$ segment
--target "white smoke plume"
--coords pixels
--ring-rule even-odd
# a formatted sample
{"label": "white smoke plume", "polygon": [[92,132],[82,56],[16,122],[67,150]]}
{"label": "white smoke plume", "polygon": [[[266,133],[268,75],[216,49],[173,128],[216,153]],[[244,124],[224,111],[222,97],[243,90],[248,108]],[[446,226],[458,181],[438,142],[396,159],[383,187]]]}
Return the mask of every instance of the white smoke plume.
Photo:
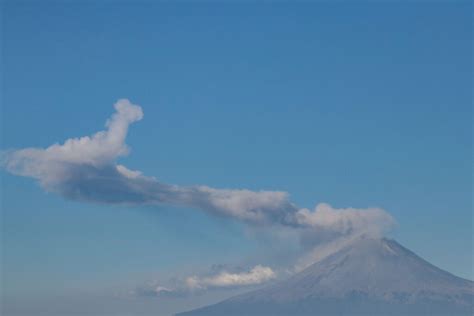
{"label": "white smoke plume", "polygon": [[7,151],[2,154],[1,166],[10,173],[36,179],[45,190],[57,193],[66,198],[91,202],[141,205],[162,203],[199,209],[220,216],[228,217],[255,225],[264,225],[271,224],[297,228],[313,232],[341,235],[350,235],[361,232],[372,233],[380,233],[393,223],[391,216],[381,209],[335,209],[327,204],[319,204],[314,211],[298,207],[289,200],[289,193],[280,191],[252,191],[245,189],[217,189],[203,185],[189,186],[185,187],[163,183],[152,177],[145,176],[139,171],[131,170],[116,162],[119,158],[130,153],[125,141],[130,124],[143,119],[143,112],[140,106],[132,104],[128,99],[121,99],[114,104],[115,112],[105,124],[106,129],[89,136],[68,139],[62,144],[57,143],[45,148],[29,148]]}

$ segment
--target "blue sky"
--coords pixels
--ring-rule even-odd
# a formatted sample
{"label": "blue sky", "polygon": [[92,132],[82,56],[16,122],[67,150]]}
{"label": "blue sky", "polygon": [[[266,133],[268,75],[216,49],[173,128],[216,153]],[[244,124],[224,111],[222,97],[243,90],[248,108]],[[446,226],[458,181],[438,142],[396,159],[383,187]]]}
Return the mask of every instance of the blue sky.
{"label": "blue sky", "polygon": [[[118,158],[120,163],[167,183],[255,190],[279,190],[289,192],[292,202],[311,209],[322,201],[337,207],[382,207],[398,221],[391,236],[432,263],[459,276],[472,279],[472,6],[467,3],[358,3],[240,4],[143,2],[136,4],[49,2],[41,4],[8,1],[3,3],[2,46],[2,149],[48,146],[75,137],[90,135],[103,129],[117,99],[126,98],[143,108],[144,119],[131,125],[126,141],[132,150],[128,156]],[[60,314],[67,310],[57,299],[87,315],[97,303],[108,313],[170,313],[179,307],[199,305],[230,294],[217,292],[183,300],[120,300],[113,297],[150,281],[208,269],[215,264],[253,265],[259,257],[278,258],[278,250],[266,234],[252,231],[245,224],[187,207],[161,206],[122,206],[72,201],[45,191],[31,178],[18,177],[2,171],[2,246],[3,291],[7,313]]]}

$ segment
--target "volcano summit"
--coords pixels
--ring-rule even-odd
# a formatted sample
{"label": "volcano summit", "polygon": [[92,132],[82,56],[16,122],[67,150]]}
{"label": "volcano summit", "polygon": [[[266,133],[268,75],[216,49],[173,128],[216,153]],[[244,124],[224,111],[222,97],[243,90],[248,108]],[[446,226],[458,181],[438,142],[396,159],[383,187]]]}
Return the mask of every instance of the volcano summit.
{"label": "volcano summit", "polygon": [[228,315],[251,316],[274,315],[284,316],[335,315],[388,315],[396,316],[435,315],[451,316],[458,315],[473,315],[474,282],[457,277],[432,265],[393,240],[368,238],[358,239],[344,248],[312,265],[287,279],[260,289],[236,296],[216,304],[180,314],[178,316],[207,316]]}

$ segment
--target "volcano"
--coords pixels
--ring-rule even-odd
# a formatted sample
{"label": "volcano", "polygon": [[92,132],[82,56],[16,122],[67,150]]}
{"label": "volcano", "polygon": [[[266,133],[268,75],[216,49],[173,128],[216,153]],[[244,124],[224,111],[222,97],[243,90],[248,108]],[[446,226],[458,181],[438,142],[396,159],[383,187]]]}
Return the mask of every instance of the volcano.
{"label": "volcano", "polygon": [[259,289],[233,297],[216,304],[178,314],[180,316],[265,316],[269,315],[287,316],[332,315],[415,316],[424,315],[461,316],[473,315],[474,282],[457,277],[432,265],[393,240],[385,239],[377,239],[365,237],[357,240],[345,247],[286,279]]}

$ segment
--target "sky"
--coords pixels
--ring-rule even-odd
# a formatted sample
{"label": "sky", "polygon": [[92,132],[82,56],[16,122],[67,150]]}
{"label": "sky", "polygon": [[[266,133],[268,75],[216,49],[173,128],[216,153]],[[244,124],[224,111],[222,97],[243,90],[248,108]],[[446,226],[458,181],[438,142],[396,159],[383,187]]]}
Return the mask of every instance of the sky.
{"label": "sky", "polygon": [[[437,266],[459,276],[473,280],[472,147],[472,5],[468,2],[305,3],[269,2],[96,2],[50,1],[44,2],[2,1],[2,50],[1,141],[2,159],[8,163],[1,170],[2,313],[10,315],[165,315],[214,302],[281,276],[321,240],[348,237],[337,221],[342,216],[354,232],[385,234]],[[99,131],[106,131],[81,142],[73,138],[93,135]],[[320,234],[299,234],[317,227]],[[226,287],[229,279],[240,282]]]}

